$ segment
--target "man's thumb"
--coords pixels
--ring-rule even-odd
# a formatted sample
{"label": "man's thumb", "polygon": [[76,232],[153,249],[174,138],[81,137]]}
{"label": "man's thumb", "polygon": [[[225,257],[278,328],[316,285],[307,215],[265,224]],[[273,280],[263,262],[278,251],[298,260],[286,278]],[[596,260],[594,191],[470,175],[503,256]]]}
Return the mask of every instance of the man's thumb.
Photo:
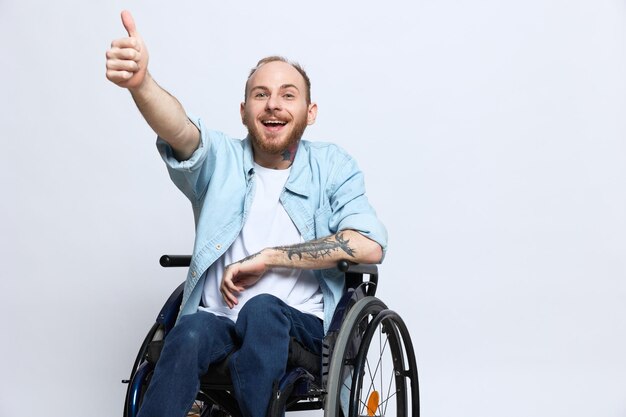
{"label": "man's thumb", "polygon": [[135,24],[134,20],[130,12],[126,10],[124,10],[121,14],[122,21],[123,25],[128,33],[129,36],[133,37],[138,35]]}

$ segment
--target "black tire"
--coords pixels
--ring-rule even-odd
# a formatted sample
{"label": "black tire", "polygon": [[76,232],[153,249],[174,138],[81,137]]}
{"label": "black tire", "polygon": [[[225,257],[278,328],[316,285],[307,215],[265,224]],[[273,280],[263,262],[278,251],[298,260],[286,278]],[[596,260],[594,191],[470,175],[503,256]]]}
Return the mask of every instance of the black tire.
{"label": "black tire", "polygon": [[346,416],[350,417],[374,415],[378,416],[419,417],[419,395],[417,371],[413,348],[406,326],[397,314],[389,310],[383,302],[374,297],[365,297],[356,303],[347,314],[341,327],[332,355],[326,392],[325,417]]}
{"label": "black tire", "polygon": [[[228,414],[220,414],[217,409],[213,411],[213,404],[210,399],[201,392],[199,392],[191,408],[188,412],[186,417],[199,417],[228,416]],[[135,378],[139,378],[137,382],[135,394],[137,397],[135,402],[136,406],[132,407],[125,411],[124,415],[130,417],[134,417],[139,410],[153,373],[152,367],[149,368],[145,374],[139,371],[135,376]]]}
{"label": "black tire", "polygon": [[[146,361],[146,357],[149,344],[153,339],[160,327],[158,323],[155,322],[145,337],[139,350],[132,368],[129,380],[127,381],[128,385],[127,392],[125,398],[123,417],[134,417],[136,408],[135,403],[137,397],[142,397],[145,390],[144,385],[147,386],[147,382],[145,377],[141,377],[142,381],[137,383],[135,382],[138,378],[137,373],[138,369],[142,363]],[[142,389],[141,390],[137,389],[137,384],[141,385]]]}
{"label": "black tire", "polygon": [[[154,370],[154,365],[148,361],[148,352],[150,344],[154,339],[157,333],[162,330],[162,326],[157,323],[155,323],[145,337],[136,357],[135,362],[131,371],[131,377],[129,381],[125,401],[123,417],[135,417],[140,407]],[[212,401],[200,391],[191,409],[186,416],[190,417],[211,417]]]}

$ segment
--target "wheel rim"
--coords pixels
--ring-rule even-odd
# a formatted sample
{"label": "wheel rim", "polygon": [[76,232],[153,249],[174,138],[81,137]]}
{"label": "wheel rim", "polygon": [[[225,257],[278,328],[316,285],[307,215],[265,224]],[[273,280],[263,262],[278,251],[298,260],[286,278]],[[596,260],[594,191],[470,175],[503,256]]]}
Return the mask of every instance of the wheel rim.
{"label": "wheel rim", "polygon": [[[332,350],[326,387],[325,410],[325,417],[347,416],[351,417],[372,415],[378,416],[419,417],[419,392],[417,370],[413,347],[405,324],[395,312],[388,310],[385,304],[375,297],[365,297],[357,302],[347,313]],[[382,358],[383,367],[376,370],[379,359],[373,360],[371,355]],[[376,400],[374,390],[379,395]],[[354,369],[361,370],[355,373]]]}
{"label": "wheel rim", "polygon": [[[402,329],[404,326],[397,314],[389,310],[383,310],[370,320],[355,361],[352,376],[349,416],[407,416],[409,407],[413,413],[415,409],[413,402],[417,401],[417,390],[407,389],[417,383],[412,368],[407,368],[406,363],[412,361],[407,358],[407,353],[403,347]],[[412,350],[412,346],[408,346],[408,350]]]}

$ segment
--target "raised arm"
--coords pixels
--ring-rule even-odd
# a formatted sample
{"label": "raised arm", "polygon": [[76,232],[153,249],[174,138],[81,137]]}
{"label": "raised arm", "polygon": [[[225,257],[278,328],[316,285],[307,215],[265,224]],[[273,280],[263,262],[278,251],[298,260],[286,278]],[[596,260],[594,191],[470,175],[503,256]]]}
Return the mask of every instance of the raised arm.
{"label": "raised arm", "polygon": [[132,15],[127,11],[123,11],[121,15],[123,24],[129,36],[112,41],[111,47],[106,53],[106,77],[112,82],[119,86],[129,90],[138,108],[146,121],[154,131],[172,147],[175,152],[176,157],[180,160],[188,159],[199,146],[200,138],[199,132],[196,126],[190,122],[182,106],[178,100],[158,85],[148,72],[148,61],[149,55],[145,44],[138,32]]}
{"label": "raised arm", "polygon": [[340,260],[347,260],[351,262],[371,264],[380,262],[382,257],[382,248],[378,243],[353,230],[343,230],[333,235],[320,239],[292,245],[269,248],[263,250],[228,266],[223,277],[220,290],[227,305],[231,308],[238,303],[237,294],[256,283],[268,269],[275,267],[284,267],[296,269],[323,269],[335,267]]}

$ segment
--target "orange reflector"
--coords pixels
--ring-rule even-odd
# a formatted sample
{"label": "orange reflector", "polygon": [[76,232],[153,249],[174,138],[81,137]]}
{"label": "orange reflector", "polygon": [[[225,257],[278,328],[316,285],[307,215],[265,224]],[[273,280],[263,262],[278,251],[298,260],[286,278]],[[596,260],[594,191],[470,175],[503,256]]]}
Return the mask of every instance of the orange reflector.
{"label": "orange reflector", "polygon": [[368,416],[374,416],[378,407],[379,401],[379,394],[376,390],[372,391],[368,399],[367,404],[367,410]]}

